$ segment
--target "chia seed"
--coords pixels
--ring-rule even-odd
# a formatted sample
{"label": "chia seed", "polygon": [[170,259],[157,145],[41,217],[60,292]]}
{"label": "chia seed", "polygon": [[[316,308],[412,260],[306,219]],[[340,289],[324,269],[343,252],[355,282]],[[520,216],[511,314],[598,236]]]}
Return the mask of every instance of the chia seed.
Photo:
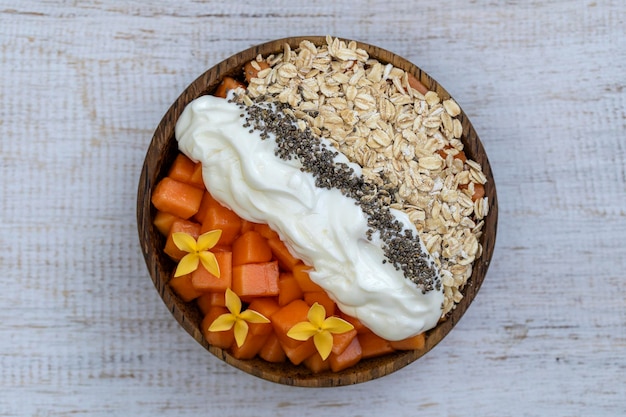
{"label": "chia seed", "polygon": [[434,263],[423,249],[418,236],[414,236],[412,231],[404,228],[403,224],[393,216],[388,204],[393,202],[396,189],[379,188],[365,180],[363,176],[356,175],[353,168],[344,163],[340,163],[333,161],[339,152],[328,146],[308,128],[301,130],[297,127],[295,118],[283,112],[288,105],[274,102],[276,111],[269,109],[263,97],[258,97],[253,105],[246,106],[242,103],[237,103],[248,112],[243,125],[261,132],[261,139],[266,140],[272,132],[276,139],[275,155],[285,160],[298,159],[302,165],[301,171],[310,173],[314,176],[316,187],[327,189],[339,189],[341,193],[355,201],[366,215],[369,228],[365,236],[370,242],[377,231],[382,243],[382,248],[386,258],[383,263],[389,262],[407,278],[425,293],[435,289],[439,291],[442,284]]}

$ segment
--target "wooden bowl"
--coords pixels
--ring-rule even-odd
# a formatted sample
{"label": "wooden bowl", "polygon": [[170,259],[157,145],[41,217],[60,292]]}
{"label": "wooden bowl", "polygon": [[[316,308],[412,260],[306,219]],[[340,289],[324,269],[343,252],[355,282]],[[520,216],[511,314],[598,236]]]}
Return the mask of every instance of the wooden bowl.
{"label": "wooden bowl", "polygon": [[[145,158],[138,188],[137,211],[138,230],[142,249],[149,272],[155,286],[164,302],[181,326],[198,342],[214,355],[233,366],[255,376],[281,384],[310,387],[341,386],[363,382],[384,376],[404,367],[428,352],[450,332],[471,304],[483,281],[491,259],[495,242],[497,222],[497,203],[496,190],[489,161],[479,138],[463,110],[458,117],[463,127],[462,139],[467,157],[479,163],[488,181],[485,186],[486,195],[489,199],[489,211],[480,241],[483,247],[482,256],[473,264],[473,273],[463,290],[464,297],[452,312],[433,329],[427,332],[425,348],[421,350],[396,352],[383,357],[365,360],[342,372],[313,374],[301,365],[297,367],[289,364],[271,364],[260,359],[246,360],[235,359],[227,351],[208,345],[199,328],[202,317],[195,305],[181,301],[167,284],[175,265],[163,252],[164,240],[153,224],[155,211],[151,204],[151,193],[156,183],[165,176],[178,150],[174,134],[175,123],[186,105],[199,96],[212,93],[222,78],[227,75],[239,78],[244,64],[258,56],[281,52],[286,42],[295,50],[302,40],[308,39],[317,45],[325,44],[325,37],[308,36],[281,39],[261,44],[242,51],[212,67],[189,85],[170,107],[156,129]],[[383,63],[390,63],[412,74],[428,88],[438,93],[442,100],[450,97],[449,93],[432,78],[418,67],[399,56],[378,47],[358,42],[358,46]]]}

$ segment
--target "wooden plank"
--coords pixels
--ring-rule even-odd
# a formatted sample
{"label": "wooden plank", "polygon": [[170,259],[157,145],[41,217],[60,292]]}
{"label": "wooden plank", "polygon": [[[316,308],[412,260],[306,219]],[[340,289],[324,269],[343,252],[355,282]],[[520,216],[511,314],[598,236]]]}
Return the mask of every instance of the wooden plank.
{"label": "wooden plank", "polygon": [[[318,4],[299,0],[238,4],[223,2],[185,3],[168,1],[50,2],[0,1],[0,262],[3,288],[0,298],[0,416],[109,415],[292,415],[312,416],[327,413],[355,415],[412,415],[418,412],[440,415],[622,415],[626,413],[626,309],[625,294],[626,200],[625,99],[626,49],[623,2],[452,2],[413,5],[393,0]],[[500,206],[498,237],[492,265],[477,299],[451,334],[426,356],[391,376],[354,386],[327,390],[294,389],[248,376],[208,355],[173,319],[151,284],[138,244],[134,209],[140,169],[151,134],[172,101],[201,73],[224,58],[257,43],[292,35],[329,33],[356,39],[393,51],[417,64],[440,82],[465,109],[487,150],[496,179]]]}

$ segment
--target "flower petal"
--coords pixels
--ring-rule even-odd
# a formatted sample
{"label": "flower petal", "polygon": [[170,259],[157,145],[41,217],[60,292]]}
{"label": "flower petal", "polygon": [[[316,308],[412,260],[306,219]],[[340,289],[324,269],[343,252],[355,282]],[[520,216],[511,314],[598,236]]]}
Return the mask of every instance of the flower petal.
{"label": "flower petal", "polygon": [[334,334],[339,334],[347,332],[353,329],[355,327],[348,322],[338,317],[333,316],[326,319],[323,323],[322,328]]}
{"label": "flower petal", "polygon": [[213,321],[208,330],[212,332],[223,331],[230,330],[233,326],[237,320],[233,314],[226,313],[219,316]]}
{"label": "flower petal", "polygon": [[240,299],[235,292],[234,292],[229,288],[227,288],[225,294],[225,304],[227,308],[233,315],[238,316],[240,315],[242,304]]}
{"label": "flower petal", "polygon": [[249,327],[247,323],[243,320],[237,320],[235,323],[234,328],[234,332],[235,340],[237,344],[238,348],[242,346],[247,336]]}
{"label": "flower petal", "polygon": [[325,308],[319,303],[315,302],[310,308],[307,315],[308,319],[312,325],[320,329],[323,324],[326,316]]}
{"label": "flower petal", "polygon": [[287,336],[293,339],[301,341],[306,341],[312,336],[318,333],[318,328],[309,322],[301,322],[296,324],[288,331]]}
{"label": "flower petal", "polygon": [[197,251],[205,251],[215,246],[218,242],[222,234],[222,230],[218,229],[217,230],[213,230],[200,235],[197,241]]}
{"label": "flower petal", "polygon": [[180,260],[175,272],[174,276],[176,277],[190,273],[196,270],[198,267],[200,259],[197,253],[189,253]]}
{"label": "flower petal", "polygon": [[183,251],[188,252],[196,252],[197,246],[195,239],[187,233],[181,232],[174,232],[172,236],[173,241],[177,248]]}
{"label": "flower petal", "polygon": [[239,317],[247,322],[252,323],[268,323],[271,321],[268,319],[263,315],[253,310],[247,309],[241,313]]}
{"label": "flower petal", "polygon": [[314,335],[314,344],[318,352],[323,360],[327,359],[332,349],[333,343],[333,337],[331,333],[327,331],[322,331]]}
{"label": "flower petal", "polygon": [[198,252],[198,256],[204,267],[207,271],[218,278],[220,277],[220,270],[219,265],[215,256],[212,252],[206,251]]}

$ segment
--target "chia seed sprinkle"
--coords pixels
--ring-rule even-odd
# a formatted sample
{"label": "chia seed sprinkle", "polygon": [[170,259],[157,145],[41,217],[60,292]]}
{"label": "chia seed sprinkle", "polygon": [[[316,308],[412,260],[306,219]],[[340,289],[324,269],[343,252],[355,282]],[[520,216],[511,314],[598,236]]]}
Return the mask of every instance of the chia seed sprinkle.
{"label": "chia seed sprinkle", "polygon": [[434,290],[441,290],[441,281],[435,265],[430,259],[429,254],[424,251],[418,236],[414,236],[411,230],[405,229],[402,223],[394,217],[387,204],[394,194],[387,189],[379,189],[361,176],[356,175],[353,168],[346,164],[335,162],[335,158],[339,153],[325,144],[309,129],[302,130],[297,127],[295,118],[283,112],[287,105],[279,103],[274,103],[276,110],[271,110],[261,96],[249,107],[238,101],[240,107],[247,110],[248,117],[241,114],[245,119],[244,126],[261,132],[261,139],[267,139],[272,132],[276,139],[275,155],[285,160],[298,159],[302,165],[301,171],[308,172],[314,176],[317,187],[328,189],[338,189],[346,196],[355,200],[355,204],[359,205],[367,218],[369,228],[365,237],[371,241],[375,233],[379,234],[386,259],[383,263],[389,262],[398,270],[402,270],[405,277],[411,281],[424,293]]}

